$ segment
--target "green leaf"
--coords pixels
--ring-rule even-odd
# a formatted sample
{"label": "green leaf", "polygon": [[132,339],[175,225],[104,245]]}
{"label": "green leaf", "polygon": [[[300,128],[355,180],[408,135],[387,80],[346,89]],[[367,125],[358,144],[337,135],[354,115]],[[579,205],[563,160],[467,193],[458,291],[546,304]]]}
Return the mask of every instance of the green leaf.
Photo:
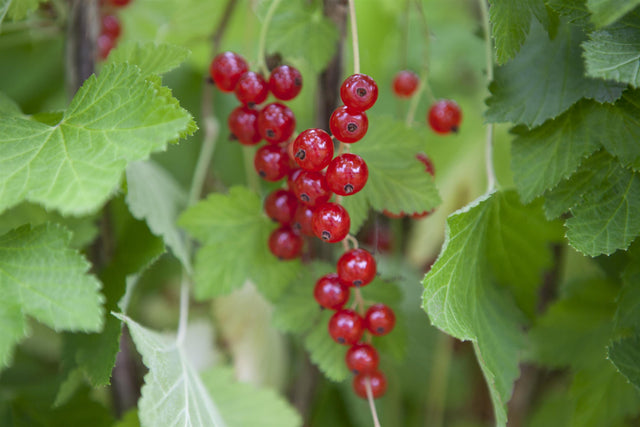
{"label": "green leaf", "polygon": [[126,323],[138,351],[142,356],[143,362],[149,371],[144,378],[145,383],[141,391],[141,397],[138,404],[141,425],[150,426],[167,425],[202,426],[227,426],[218,408],[188,357],[183,342],[178,342],[177,337],[163,335],[145,328],[123,314],[112,313],[117,318]]}
{"label": "green leaf", "polygon": [[[613,102],[622,95],[623,85],[585,77],[582,56],[582,50],[580,45],[585,38],[582,28],[575,25],[564,24],[559,27],[558,34],[552,41],[540,25],[533,23],[529,36],[514,60],[496,69],[494,79],[490,86],[492,95],[487,101],[488,109],[486,113],[487,120],[491,122],[510,122],[535,127],[565,111],[583,97],[595,99],[599,102]],[[562,78],[549,78],[549,76],[562,76]]]}
{"label": "green leaf", "polygon": [[636,6],[640,4],[640,0],[587,0],[587,5],[592,14],[592,22],[598,27],[608,26],[622,17]]}
{"label": "green leaf", "polygon": [[8,18],[15,21],[24,19],[30,13],[38,8],[40,3],[47,1],[45,0],[9,0],[8,3],[9,7],[7,13]]}
{"label": "green leaf", "polygon": [[139,43],[131,42],[127,42],[118,45],[109,55],[108,60],[109,63],[124,63],[138,66],[145,75],[156,74],[163,74],[177,67],[186,60],[190,53],[188,49],[179,46],[164,43],[160,44],[151,42]]}
{"label": "green leaf", "polygon": [[[497,286],[494,277],[512,279],[510,274],[503,275],[500,271],[505,265],[522,266],[521,277],[532,282],[540,279],[541,269],[549,263],[550,257],[548,245],[536,225],[542,224],[540,208],[521,206],[514,191],[486,195],[448,217],[444,248],[424,280],[423,307],[428,314],[433,325],[460,339],[473,341],[477,357],[488,384],[498,425],[504,425],[506,421],[506,403],[511,395],[513,383],[518,375],[518,357],[524,343],[521,327],[526,319],[512,301],[505,288]],[[519,223],[526,214],[538,216],[536,222]],[[497,244],[510,248],[509,252],[502,251],[489,255]],[[511,287],[517,287],[519,283],[510,283]]]}
{"label": "green leaf", "polygon": [[137,407],[126,412],[122,417],[117,423],[112,426],[114,427],[140,427],[140,423],[137,409]]}
{"label": "green leaf", "polygon": [[21,113],[20,108],[15,101],[14,101],[6,95],[0,91],[0,113],[11,115],[20,115]]}
{"label": "green leaf", "polygon": [[228,368],[215,368],[202,373],[202,380],[206,388],[217,404],[228,427],[252,427],[256,426],[267,427],[294,427],[302,425],[302,420],[300,416],[289,404],[286,400],[270,389],[260,389],[250,384],[237,382],[234,378],[233,370]]}
{"label": "green leaf", "polygon": [[333,340],[329,334],[327,326],[330,319],[334,312],[326,310],[324,310],[315,325],[305,338],[304,343],[306,349],[312,362],[323,372],[326,377],[332,381],[340,382],[349,377],[350,373],[345,364],[345,357],[348,346],[338,344]]}
{"label": "green leaf", "polygon": [[3,296],[0,305],[0,325],[3,332],[0,337],[0,368],[8,365],[14,345],[26,335],[28,330],[25,316],[29,315],[57,331],[62,330],[92,332],[100,330],[103,326],[101,305],[103,300],[99,292],[100,284],[94,277],[86,274],[89,267],[88,262],[75,251],[67,247],[71,236],[64,228],[52,225],[42,225],[34,228],[23,226],[0,237],[0,292]]}
{"label": "green leaf", "polygon": [[608,357],[620,373],[632,384],[640,391],[640,335],[636,335],[632,337],[625,338],[610,345],[608,349]]}
{"label": "green leaf", "polygon": [[303,60],[309,63],[312,69],[317,73],[325,69],[328,63],[334,55],[339,37],[338,31],[333,22],[323,15],[321,2],[313,2],[309,3],[293,1],[285,1],[278,5],[267,32],[266,45],[267,53],[279,53],[288,60]]}
{"label": "green leaf", "polygon": [[0,127],[4,129],[0,139],[0,211],[26,199],[60,211],[64,214],[81,214],[97,210],[117,187],[127,162],[146,158],[151,152],[164,149],[169,141],[176,139],[192,125],[192,118],[156,80],[145,80],[136,66],[112,65],[105,67],[99,77],[91,76],[79,90],[59,123],[52,126],[30,120],[26,117],[14,115],[0,118]]}
{"label": "green leaf", "polygon": [[12,0],[0,0],[0,29],[1,31],[1,26],[4,19],[11,4]]}
{"label": "green leaf", "polygon": [[186,241],[176,224],[179,213],[183,210],[186,205],[187,196],[170,174],[152,161],[136,162],[129,164],[126,170],[128,192],[126,198],[127,205],[135,218],[146,221],[151,231],[156,235],[161,236],[186,269],[190,272],[191,266]]}
{"label": "green leaf", "polygon": [[[640,18],[640,11],[631,13],[621,21],[605,29],[591,33],[590,40],[583,43],[585,63],[588,75],[594,77],[617,81],[636,87],[640,87],[640,29],[637,23]],[[617,12],[613,8],[611,12]]]}
{"label": "green leaf", "polygon": [[358,232],[369,216],[369,205],[367,195],[361,191],[353,195],[351,195],[342,199],[342,204],[348,212],[351,220],[350,233],[354,235],[358,233]]}
{"label": "green leaf", "polygon": [[227,195],[219,194],[212,194],[205,200],[188,209],[180,218],[178,223],[203,245],[196,255],[195,270],[195,294],[197,298],[202,299],[223,295],[241,286],[247,278],[251,279],[259,290],[269,298],[276,298],[296,276],[301,264],[298,260],[281,261],[271,254],[267,245],[269,234],[276,226],[264,215],[261,201],[257,195],[244,187],[232,187]]}
{"label": "green leaf", "polygon": [[546,5],[561,15],[567,17],[569,21],[584,26],[588,24],[591,15],[587,7],[585,0],[546,0]]}

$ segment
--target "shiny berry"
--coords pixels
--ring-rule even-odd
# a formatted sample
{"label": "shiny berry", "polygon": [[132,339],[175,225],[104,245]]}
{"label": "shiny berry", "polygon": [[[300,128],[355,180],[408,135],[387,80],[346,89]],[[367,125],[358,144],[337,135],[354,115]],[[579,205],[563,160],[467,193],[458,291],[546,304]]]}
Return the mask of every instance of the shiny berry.
{"label": "shiny berry", "polygon": [[358,111],[364,111],[372,107],[375,103],[378,97],[378,88],[376,83],[370,76],[363,74],[355,74],[348,77],[342,84],[340,90],[340,95],[343,102],[346,106]]}
{"label": "shiny berry", "polygon": [[422,153],[417,153],[416,157],[419,161],[425,165],[425,171],[431,175],[432,177],[435,176],[435,169],[434,165],[432,161],[429,157]]}
{"label": "shiny berry", "polygon": [[328,201],[332,193],[330,191],[327,186],[324,174],[321,172],[309,171],[303,170],[293,181],[293,190],[299,200],[306,204],[313,206],[319,205]]}
{"label": "shiny berry", "polygon": [[258,131],[257,123],[258,117],[258,112],[245,106],[239,106],[231,112],[228,118],[228,125],[231,133],[242,145],[254,145],[261,141],[261,137]]}
{"label": "shiny berry", "polygon": [[270,143],[279,143],[288,140],[294,132],[296,123],[295,117],[292,111],[284,105],[279,103],[269,103],[260,111],[258,119],[258,128],[261,136]]}
{"label": "shiny berry", "polygon": [[130,0],[109,0],[109,3],[114,6],[117,7],[123,7],[127,5],[132,1]]}
{"label": "shiny berry", "polygon": [[328,325],[329,334],[334,340],[340,344],[348,345],[352,345],[358,342],[362,336],[364,330],[363,324],[363,320],[355,311],[348,309],[341,309],[343,310],[336,311],[330,319]]}
{"label": "shiny berry", "polygon": [[395,314],[391,308],[383,304],[375,304],[368,309],[365,315],[365,326],[372,334],[380,336],[388,333],[395,327]]}
{"label": "shiny berry", "polygon": [[285,177],[290,170],[289,159],[285,148],[275,145],[265,145],[257,149],[254,160],[255,169],[262,178],[268,181],[277,181]]}
{"label": "shiny berry", "polygon": [[340,141],[346,143],[353,143],[358,141],[366,134],[368,127],[368,120],[366,115],[364,112],[351,109],[346,106],[341,106],[334,111],[330,119],[330,130],[334,137]]}
{"label": "shiny berry", "polygon": [[457,132],[461,121],[461,112],[460,108],[456,102],[452,100],[439,100],[431,106],[428,115],[428,121],[431,127],[436,133],[445,134],[452,132]]}
{"label": "shiny berry", "polygon": [[[287,178],[287,186],[289,190],[293,191],[293,182],[296,178],[303,170],[303,169],[293,167],[290,171]],[[287,146],[287,150],[290,154],[289,150],[289,146],[293,144],[290,144]],[[293,162],[291,154],[290,156],[290,160]]]}
{"label": "shiny berry", "polygon": [[107,58],[111,50],[115,47],[116,43],[115,39],[111,35],[107,34],[102,34],[98,36],[97,43],[99,57],[103,60]]}
{"label": "shiny berry", "polygon": [[248,71],[248,65],[243,57],[233,52],[223,52],[214,57],[209,69],[210,75],[218,89],[223,92],[232,92],[241,76]]}
{"label": "shiny berry", "polygon": [[368,177],[368,168],[365,162],[360,156],[350,153],[346,153],[334,158],[329,165],[326,172],[326,176],[327,184],[330,190],[335,193],[344,196],[348,196],[359,192],[366,184]]}
{"label": "shiny berry", "polygon": [[333,141],[330,135],[322,129],[307,129],[299,134],[294,141],[293,150],[296,163],[303,169],[315,171],[319,171],[325,168],[329,163],[333,157],[334,149]]}
{"label": "shiny berry", "polygon": [[348,235],[351,223],[349,215],[346,209],[340,205],[335,203],[325,203],[316,207],[312,220],[312,226],[314,234],[319,238],[328,243],[335,243],[343,240]]}
{"label": "shiny berry", "polygon": [[282,65],[272,70],[269,80],[269,88],[275,97],[281,100],[290,100],[296,97],[301,90],[303,82],[301,73],[296,68],[285,65]]}
{"label": "shiny berry", "polygon": [[299,203],[296,197],[292,192],[282,189],[276,189],[267,196],[264,203],[264,208],[267,215],[272,219],[283,224],[291,224],[293,220],[295,212]]}
{"label": "shiny berry", "polygon": [[330,273],[321,277],[316,283],[314,289],[314,297],[320,306],[332,310],[340,310],[349,299],[350,292],[348,287],[340,281],[338,275],[335,273]]}
{"label": "shiny berry", "polygon": [[407,98],[412,96],[416,91],[418,87],[419,83],[419,79],[417,75],[411,71],[404,70],[397,73],[394,78],[392,87],[395,95],[402,98]]}
{"label": "shiny berry", "polygon": [[352,383],[355,394],[364,399],[368,399],[366,388],[366,383],[368,379],[372,393],[372,397],[375,399],[381,397],[385,394],[387,386],[386,377],[379,371],[367,374],[362,373],[355,376]]}
{"label": "shiny berry", "polygon": [[252,71],[248,71],[241,75],[234,89],[234,92],[238,100],[245,105],[252,106],[260,104],[266,100],[269,92],[267,83],[261,75]]}
{"label": "shiny berry", "polygon": [[345,358],[348,369],[355,374],[372,373],[377,370],[379,362],[379,356],[377,350],[369,344],[365,343],[359,343],[351,347],[347,352]]}
{"label": "shiny berry", "polygon": [[351,249],[343,254],[339,259],[337,263],[337,271],[342,281],[351,286],[359,287],[367,285],[375,278],[376,272],[376,262],[371,253],[363,249]]}
{"label": "shiny berry", "polygon": [[101,29],[101,34],[105,34],[110,35],[112,39],[116,39],[120,36],[121,32],[121,25],[119,20],[116,16],[107,14],[102,16],[101,21],[102,28]]}
{"label": "shiny berry", "polygon": [[287,260],[299,257],[302,251],[303,241],[302,237],[300,236],[287,226],[282,226],[272,232],[269,238],[268,245],[272,254],[282,260]]}
{"label": "shiny berry", "polygon": [[310,236],[314,236],[312,221],[314,210],[313,208],[307,205],[303,204],[299,204],[294,214],[292,226],[294,230],[305,235]]}

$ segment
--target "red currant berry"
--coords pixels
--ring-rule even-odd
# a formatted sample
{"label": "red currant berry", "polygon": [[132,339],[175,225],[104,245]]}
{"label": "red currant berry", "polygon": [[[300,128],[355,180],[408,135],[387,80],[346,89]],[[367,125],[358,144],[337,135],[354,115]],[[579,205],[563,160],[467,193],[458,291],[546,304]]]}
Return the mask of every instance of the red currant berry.
{"label": "red currant berry", "polygon": [[102,34],[98,36],[97,42],[98,52],[100,59],[106,59],[111,51],[115,46],[116,42],[112,36],[108,34]]}
{"label": "red currant berry", "polygon": [[269,238],[268,245],[272,254],[282,260],[287,260],[299,257],[302,251],[303,241],[302,236],[300,236],[287,226],[282,226],[272,232]]}
{"label": "red currant berry", "polygon": [[374,278],[376,274],[376,262],[371,253],[363,249],[351,249],[343,254],[339,259],[337,263],[337,271],[342,281],[351,286],[360,287],[369,284]]}
{"label": "red currant berry", "polygon": [[264,204],[265,211],[270,218],[283,224],[291,224],[298,205],[298,200],[292,192],[282,189],[277,189],[270,193],[266,198]]}
{"label": "red currant berry", "polygon": [[293,190],[297,198],[307,205],[314,206],[319,205],[328,201],[331,195],[331,193],[327,186],[325,177],[322,172],[308,171],[304,170],[293,180]]}
{"label": "red currant berry", "polygon": [[362,373],[355,376],[352,383],[355,394],[364,399],[368,399],[366,389],[366,381],[368,380],[371,387],[372,395],[374,399],[381,397],[385,394],[387,386],[386,377],[379,371],[366,374]]}
{"label": "red currant berry", "polygon": [[115,15],[111,15],[107,14],[102,16],[101,21],[102,28],[101,30],[101,34],[105,34],[111,36],[112,39],[116,39],[120,36],[121,32],[121,25],[119,19]]}
{"label": "red currant berry", "polygon": [[430,209],[432,210],[422,212],[420,213],[415,213],[411,214],[411,218],[414,219],[422,219],[427,217],[431,215],[435,210],[436,209]]}
{"label": "red currant berry", "polygon": [[248,71],[241,75],[234,89],[234,92],[238,100],[245,105],[252,107],[265,101],[268,95],[269,91],[267,83],[261,75],[252,71]]}
{"label": "red currant berry", "polygon": [[279,103],[269,103],[260,111],[258,119],[258,128],[261,136],[270,143],[279,143],[288,140],[294,132],[296,123],[295,117],[292,111],[284,105]]}
{"label": "red currant berry", "polygon": [[[289,190],[293,191],[293,182],[296,178],[303,170],[304,169],[298,168],[292,168],[289,173],[287,180],[287,186]],[[287,145],[287,149],[289,153],[290,154],[290,152],[289,148],[292,144]],[[290,159],[290,161],[292,156],[290,155]]]}
{"label": "red currant berry", "polygon": [[346,143],[353,143],[358,141],[366,134],[368,127],[368,120],[366,115],[364,112],[353,110],[346,106],[341,106],[334,111],[330,119],[330,130],[334,137],[340,141]]}
{"label": "red currant berry", "polygon": [[335,243],[343,240],[348,235],[351,223],[349,215],[346,209],[340,205],[335,203],[324,203],[316,208],[312,220],[312,226],[314,234],[319,238],[328,243]]}
{"label": "red currant berry", "polygon": [[218,89],[223,92],[232,92],[241,76],[248,71],[248,65],[243,57],[233,52],[223,52],[214,57],[209,69],[210,75]]}
{"label": "red currant berry", "polygon": [[461,112],[460,108],[456,102],[452,100],[440,100],[431,106],[428,115],[428,121],[431,127],[436,133],[445,134],[452,132],[457,132],[461,121]]}
{"label": "red currant berry", "polygon": [[231,112],[228,118],[228,125],[232,134],[238,142],[244,145],[254,145],[261,141],[261,137],[257,129],[258,112],[245,106],[239,106]]}
{"label": "red currant berry", "polygon": [[366,184],[368,177],[368,168],[365,162],[360,156],[350,153],[346,153],[334,158],[329,165],[326,172],[326,176],[327,184],[330,190],[335,193],[344,196],[348,196],[359,192]]}
{"label": "red currant berry", "polygon": [[313,208],[307,205],[303,204],[299,204],[294,215],[292,226],[294,230],[305,235],[310,236],[314,236],[312,221],[314,210]]}
{"label": "red currant berry", "polygon": [[269,88],[275,97],[281,100],[290,100],[296,97],[301,90],[303,82],[301,73],[296,68],[285,65],[282,65],[272,70],[269,80]]}
{"label": "red currant berry", "polygon": [[378,88],[376,83],[370,76],[363,74],[355,74],[348,77],[342,84],[340,90],[340,95],[342,100],[345,105],[357,111],[364,111],[372,107],[375,103],[378,97]]}
{"label": "red currant berry", "polygon": [[411,71],[404,70],[397,73],[393,80],[392,88],[395,95],[402,98],[407,98],[412,96],[415,92],[418,87],[419,83],[419,79],[417,75]]}
{"label": "red currant berry", "polygon": [[349,299],[350,292],[348,287],[340,281],[338,275],[335,273],[330,273],[321,277],[316,283],[314,289],[314,297],[320,306],[332,310],[340,310]]}
{"label": "red currant berry", "polygon": [[318,171],[322,170],[330,163],[333,156],[334,148],[333,141],[330,135],[322,129],[307,129],[298,135],[294,142],[293,149],[296,163],[302,168],[307,170]]}
{"label": "red currant berry", "polygon": [[109,4],[110,3],[115,7],[123,7],[128,5],[131,1],[132,0],[109,0]]}
{"label": "red currant berry", "polygon": [[383,304],[375,304],[368,309],[365,315],[365,326],[372,334],[380,336],[388,333],[395,327],[395,314],[391,308]]}
{"label": "red currant berry", "polygon": [[425,165],[425,169],[432,177],[435,176],[435,169],[434,165],[432,161],[429,157],[422,153],[417,153],[416,157],[419,161]]}
{"label": "red currant berry", "polygon": [[358,342],[362,336],[363,332],[363,320],[355,311],[348,309],[341,309],[343,310],[336,311],[330,319],[328,325],[329,334],[334,340],[340,344],[348,345],[352,345]]}
{"label": "red currant berry", "polygon": [[359,343],[351,347],[347,352],[345,357],[347,368],[355,374],[372,373],[377,370],[379,362],[379,356],[377,350],[369,344],[363,343]]}
{"label": "red currant berry", "polygon": [[265,145],[258,149],[256,152],[254,160],[255,169],[262,178],[268,181],[277,181],[285,177],[290,170],[289,159],[285,148],[275,145]]}

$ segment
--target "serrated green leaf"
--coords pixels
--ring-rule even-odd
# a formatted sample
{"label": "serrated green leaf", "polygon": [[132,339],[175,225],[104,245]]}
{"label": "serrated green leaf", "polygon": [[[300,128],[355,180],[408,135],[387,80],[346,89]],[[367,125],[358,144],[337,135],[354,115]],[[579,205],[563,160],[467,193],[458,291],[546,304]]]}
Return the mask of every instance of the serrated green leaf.
{"label": "serrated green leaf", "polygon": [[0,237],[0,292],[3,296],[0,306],[0,322],[3,333],[0,337],[0,367],[4,367],[9,363],[14,345],[27,334],[27,327],[24,317],[28,315],[56,330],[63,330],[93,332],[102,329],[102,297],[99,292],[100,284],[94,277],[86,274],[89,267],[88,261],[67,246],[71,235],[61,227],[53,225],[42,225],[34,228],[23,226]]}
{"label": "serrated green leaf", "polygon": [[7,17],[12,20],[21,20],[27,17],[28,14],[38,8],[39,4],[44,2],[47,0],[8,0],[8,6]]}
{"label": "serrated green leaf", "polygon": [[586,0],[547,0],[546,5],[561,15],[567,17],[569,21],[584,26],[588,24],[590,16],[590,13],[586,5]]}
{"label": "serrated green leaf", "polygon": [[350,233],[356,235],[368,217],[369,213],[369,205],[366,193],[361,192],[342,198],[342,204],[348,212],[351,220]]}
{"label": "serrated green leaf", "polygon": [[635,336],[626,338],[613,343],[608,347],[608,357],[619,372],[632,384],[640,391],[640,336],[636,335]]}
{"label": "serrated green leaf", "polygon": [[137,349],[149,371],[144,378],[145,383],[141,391],[141,397],[138,404],[141,425],[150,426],[164,425],[203,426],[227,426],[219,410],[187,355],[184,343],[176,341],[178,337],[163,335],[145,328],[128,317],[117,313],[111,313],[127,325]]}
{"label": "serrated green leaf", "polygon": [[135,218],[146,221],[150,229],[154,234],[162,237],[166,244],[189,272],[192,270],[186,242],[184,236],[177,227],[176,222],[179,214],[185,207],[187,198],[184,191],[177,183],[170,174],[152,161],[145,162],[135,162],[128,165],[126,171],[128,192],[126,198],[127,205]]}
{"label": "serrated green leaf", "polygon": [[[514,191],[487,195],[448,217],[445,241],[442,252],[424,280],[423,307],[428,314],[433,325],[460,339],[473,341],[476,354],[488,384],[498,425],[506,424],[506,403],[510,397],[513,384],[518,375],[518,357],[524,343],[520,327],[524,322],[525,318],[512,301],[505,288],[496,286],[494,278],[504,264],[522,266],[527,269],[519,273],[524,277],[534,276],[526,280],[534,282],[539,277],[541,270],[550,260],[548,242],[536,236],[540,231],[533,225],[541,223],[542,214],[539,208],[534,209],[520,205]],[[513,235],[513,226],[527,213],[538,217],[537,221],[519,225],[519,234]],[[503,251],[488,255],[500,241],[511,248],[508,254]],[[496,276],[512,279],[509,274]],[[511,283],[511,287],[517,287],[519,283]]]}
{"label": "serrated green leaf", "polygon": [[[547,34],[539,24],[534,23],[527,39],[519,53],[513,60],[495,70],[495,77],[490,86],[492,95],[487,101],[488,109],[486,113],[487,120],[491,122],[509,122],[535,127],[562,113],[583,97],[594,99],[600,102],[613,102],[621,96],[625,86],[616,83],[585,77],[580,45],[586,37],[581,27],[568,24],[560,25],[557,36],[551,41]],[[562,76],[562,78],[549,79],[549,76]]]}
{"label": "serrated green leaf", "polygon": [[605,29],[590,33],[590,40],[583,43],[585,63],[587,74],[594,77],[617,81],[636,87],[640,87],[640,29],[637,24],[640,17],[640,11],[630,13],[621,21]]}
{"label": "serrated green leaf", "polygon": [[25,116],[0,117],[0,126],[3,130],[0,143],[0,212],[26,199],[56,209],[65,214],[82,214],[96,210],[114,191],[128,162],[146,158],[151,152],[164,149],[169,141],[174,140],[193,125],[191,116],[179,106],[168,90],[159,86],[158,80],[146,80],[136,66],[124,65],[110,65],[105,67],[99,77],[91,76],[83,85],[75,96],[59,124],[52,126],[30,120]]}
{"label": "serrated green leaf", "polygon": [[606,26],[618,20],[635,7],[640,4],[640,0],[587,0],[587,5],[592,14],[591,19],[594,24],[598,27]]}
{"label": "serrated green leaf", "polygon": [[299,414],[281,396],[269,389],[259,389],[250,384],[242,383],[236,381],[232,370],[228,368],[215,368],[202,373],[202,380],[207,390],[216,402],[228,427],[252,427],[256,426],[267,427],[294,427],[302,425],[302,420]]}
{"label": "serrated green leaf", "polygon": [[264,215],[261,201],[255,193],[243,187],[232,187],[227,195],[219,194],[211,194],[207,199],[188,209],[177,222],[204,245],[196,254],[195,271],[195,294],[197,298],[203,299],[226,294],[242,285],[248,277],[252,280],[260,292],[271,299],[276,298],[296,275],[300,267],[299,260],[280,261],[269,251],[267,242],[270,233],[276,226]]}
{"label": "serrated green leaf", "polygon": [[614,320],[616,329],[627,333],[630,331],[636,334],[640,334],[640,240],[638,240],[628,249],[628,265],[624,270],[622,276],[623,284],[618,301],[618,306]]}
{"label": "serrated green leaf", "polygon": [[124,63],[138,66],[145,75],[156,74],[163,74],[177,67],[186,60],[190,53],[188,49],[180,46],[163,43],[161,44],[150,42],[141,43],[127,42],[118,45],[114,50],[110,52],[108,59],[108,63]]}
{"label": "serrated green leaf", "polygon": [[321,315],[315,326],[311,330],[305,338],[304,343],[306,349],[312,362],[323,372],[326,377],[332,381],[339,382],[344,380],[349,377],[350,373],[345,364],[345,357],[348,346],[338,344],[333,340],[329,334],[327,326],[330,319],[334,312],[325,310]]}

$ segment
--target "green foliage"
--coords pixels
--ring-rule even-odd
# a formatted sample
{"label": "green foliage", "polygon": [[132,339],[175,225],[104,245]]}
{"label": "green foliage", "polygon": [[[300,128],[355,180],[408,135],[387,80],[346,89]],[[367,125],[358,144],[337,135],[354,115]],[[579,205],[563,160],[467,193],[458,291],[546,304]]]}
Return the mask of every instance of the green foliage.
{"label": "green foliage", "polygon": [[587,5],[592,13],[592,21],[599,27],[606,26],[616,21],[622,17],[628,12],[640,4],[640,0],[587,0]]}
{"label": "green foliage", "polygon": [[638,360],[640,360],[640,336],[637,335],[632,337],[623,339],[612,344],[608,349],[608,357],[620,373],[625,376],[630,383],[640,390],[640,368],[638,365]]}
{"label": "green foliage", "polygon": [[[6,10],[6,14],[10,20],[21,20],[27,17],[28,14],[38,8],[39,4],[44,2],[47,0],[5,0],[4,5],[0,5],[0,11],[8,7]],[[0,18],[3,18],[4,13],[0,12]],[[0,20],[1,24],[2,19]]]}
{"label": "green foliage", "polygon": [[153,42],[139,43],[128,42],[120,45],[109,54],[108,62],[113,63],[125,63],[138,66],[146,75],[157,74],[163,74],[174,69],[186,60],[190,53],[187,49],[177,45],[152,43]]}

